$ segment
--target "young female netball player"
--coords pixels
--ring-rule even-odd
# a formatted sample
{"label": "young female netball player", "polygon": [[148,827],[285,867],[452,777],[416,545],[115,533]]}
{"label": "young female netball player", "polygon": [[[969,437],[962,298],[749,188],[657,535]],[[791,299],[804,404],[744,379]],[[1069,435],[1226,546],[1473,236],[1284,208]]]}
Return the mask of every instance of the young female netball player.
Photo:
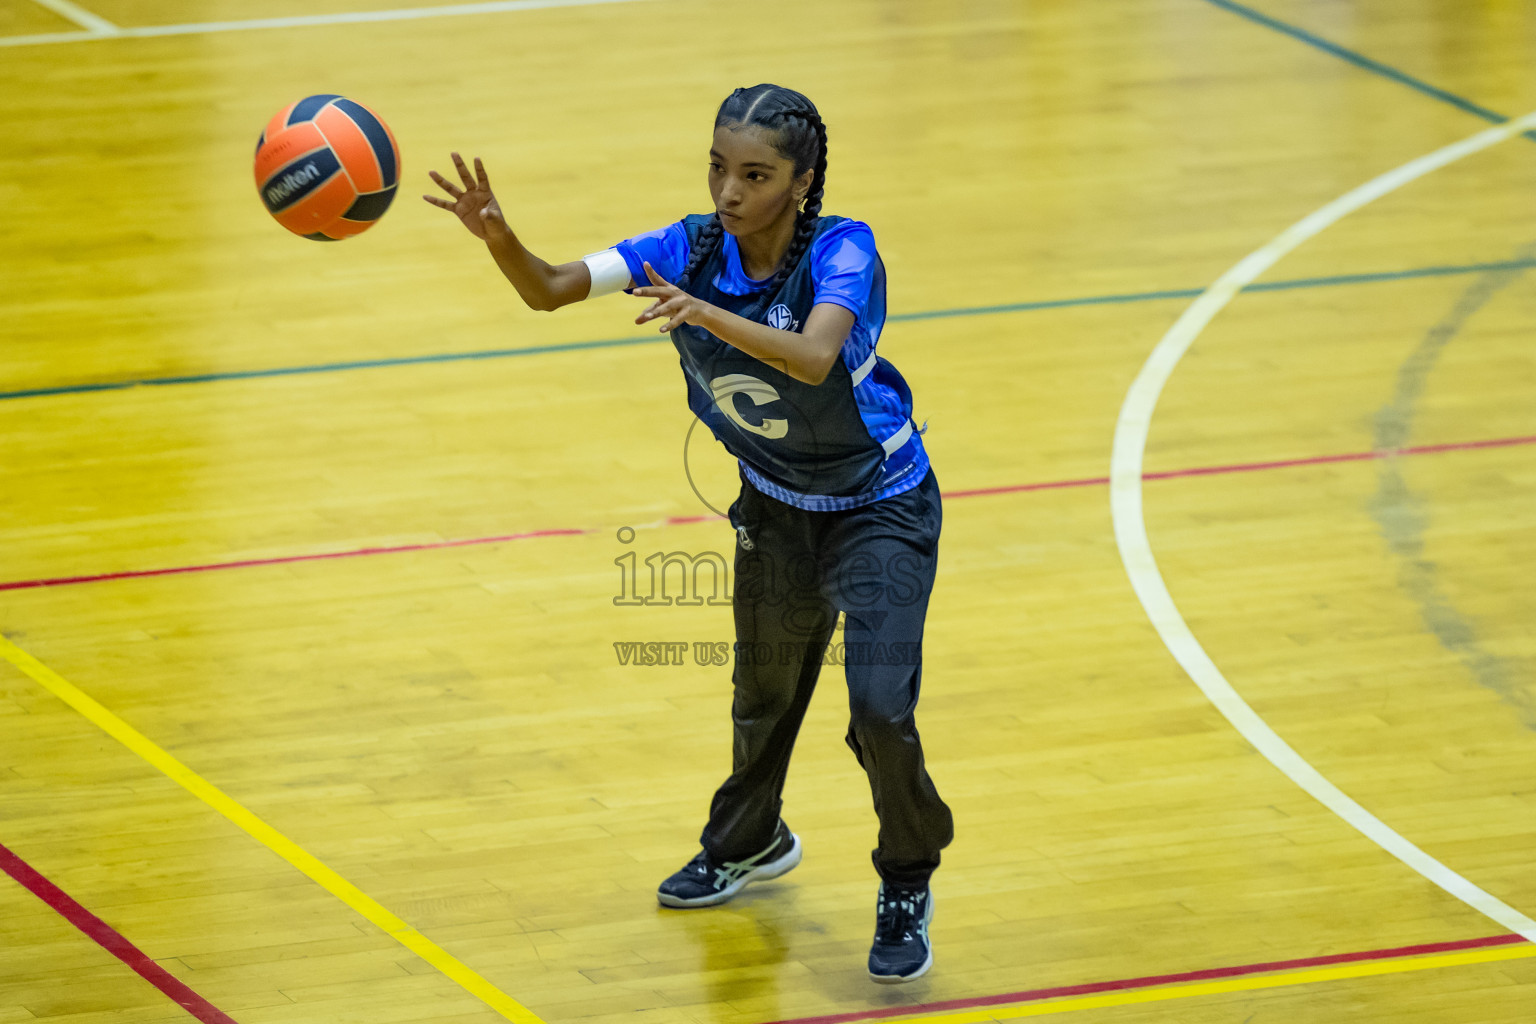
{"label": "young female netball player", "polygon": [[921,643],[941,524],[940,491],[911,417],[911,394],[894,366],[874,353],[885,316],[885,275],[870,229],[860,221],[820,216],[827,165],[826,129],[814,105],[802,94],[771,84],[733,91],[718,110],[709,157],[708,183],[715,213],[691,216],[578,261],[552,266],[528,252],[508,226],[478,158],[473,177],[457,153],[452,155],[463,187],[430,172],[447,197],[425,196],[427,202],[454,213],[481,240],[528,307],[545,311],[621,289],[651,301],[635,322],[661,321],[680,355],[691,409],[739,461],[742,491],[728,513],[738,537],[735,557],[734,770],[714,796],[697,857],[659,885],[658,900],[671,908],[723,904],[750,882],[781,876],[801,861],[801,842],[779,816],[789,758],[840,610],[844,614],[846,675],[852,716],[847,741],[870,780],[880,829],[873,863],[881,879],[869,972],[879,982],[900,982],[923,975],[933,961],[927,926],[934,909],[928,882],[953,834],[951,814],[928,776],[914,718],[921,672]]}

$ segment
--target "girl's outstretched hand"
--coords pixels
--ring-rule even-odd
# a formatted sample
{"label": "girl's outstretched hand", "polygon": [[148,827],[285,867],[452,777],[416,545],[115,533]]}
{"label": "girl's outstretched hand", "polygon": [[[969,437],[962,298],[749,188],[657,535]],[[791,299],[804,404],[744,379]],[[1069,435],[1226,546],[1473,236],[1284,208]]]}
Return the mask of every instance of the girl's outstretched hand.
{"label": "girl's outstretched hand", "polygon": [[663,279],[646,261],[643,266],[652,285],[633,288],[631,293],[636,296],[651,298],[656,300],[637,317],[635,323],[640,324],[663,317],[669,318],[659,332],[666,333],[685,323],[696,323],[708,307],[706,303]]}
{"label": "girl's outstretched hand", "polygon": [[434,170],[428,174],[450,198],[446,200],[440,196],[422,195],[429,204],[454,213],[471,233],[481,240],[490,240],[502,234],[511,235],[480,158],[474,158],[475,176],[471,175],[459,153],[453,152],[451,156],[464,187],[460,189]]}

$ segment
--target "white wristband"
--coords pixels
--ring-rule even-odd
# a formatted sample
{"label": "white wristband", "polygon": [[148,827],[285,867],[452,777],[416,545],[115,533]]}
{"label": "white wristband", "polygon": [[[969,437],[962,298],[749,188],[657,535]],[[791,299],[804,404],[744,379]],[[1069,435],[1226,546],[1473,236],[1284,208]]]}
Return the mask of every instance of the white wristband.
{"label": "white wristband", "polygon": [[620,291],[631,286],[631,275],[627,263],[615,247],[583,257],[583,262],[587,265],[591,278],[591,284],[587,298],[591,298]]}

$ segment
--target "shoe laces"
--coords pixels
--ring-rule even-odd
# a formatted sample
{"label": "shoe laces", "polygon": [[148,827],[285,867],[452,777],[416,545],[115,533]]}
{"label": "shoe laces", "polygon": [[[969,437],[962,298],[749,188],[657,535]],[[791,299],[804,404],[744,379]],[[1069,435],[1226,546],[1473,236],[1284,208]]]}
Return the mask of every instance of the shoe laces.
{"label": "shoe laces", "polygon": [[906,890],[882,884],[877,901],[876,941],[883,943],[897,943],[905,941],[917,932],[921,915],[919,907],[926,894],[921,890]]}

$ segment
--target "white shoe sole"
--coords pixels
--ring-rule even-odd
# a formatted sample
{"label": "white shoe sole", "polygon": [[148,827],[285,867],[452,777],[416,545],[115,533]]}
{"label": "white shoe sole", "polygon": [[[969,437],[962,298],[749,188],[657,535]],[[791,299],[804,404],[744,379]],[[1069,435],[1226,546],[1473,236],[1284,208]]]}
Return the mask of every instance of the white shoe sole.
{"label": "white shoe sole", "polygon": [[782,876],[799,864],[802,858],[802,844],[797,834],[791,833],[793,843],[791,849],[779,858],[765,863],[750,870],[724,889],[705,896],[688,899],[681,898],[665,893],[658,892],[658,901],[665,906],[675,908],[693,908],[718,905],[729,900],[750,882],[770,880]]}

